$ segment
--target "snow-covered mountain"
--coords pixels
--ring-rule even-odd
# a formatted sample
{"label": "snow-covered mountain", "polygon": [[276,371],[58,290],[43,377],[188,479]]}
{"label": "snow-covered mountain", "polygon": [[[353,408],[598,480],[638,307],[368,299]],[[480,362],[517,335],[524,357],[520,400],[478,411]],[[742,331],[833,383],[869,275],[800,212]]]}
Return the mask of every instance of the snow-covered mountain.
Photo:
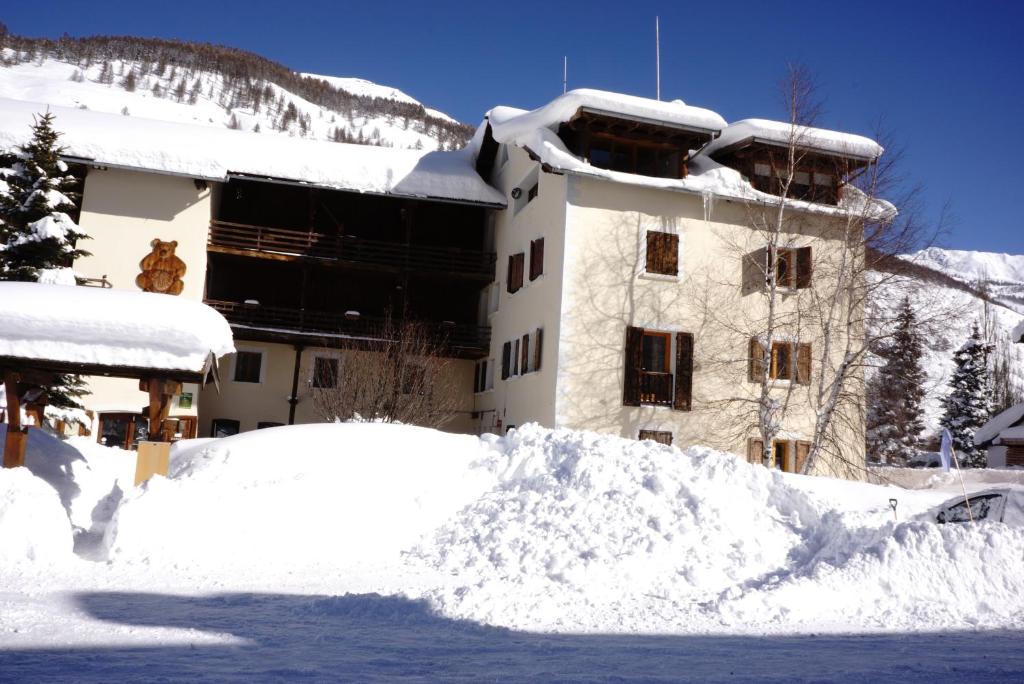
{"label": "snow-covered mountain", "polygon": [[[1019,299],[1024,290],[1024,256],[932,248],[902,257],[913,266],[906,277],[889,281],[882,289],[881,296],[872,303],[873,319],[877,324],[892,319],[904,296],[909,296],[924,327],[925,346],[922,364],[928,376],[925,403],[927,431],[936,431],[942,412],[941,400],[949,392],[948,383],[954,369],[953,352],[968,338],[975,323],[984,328],[988,320],[988,338],[1009,355],[1011,372],[1015,374],[1018,387],[1024,388],[1024,344],[1009,343],[1010,332],[1024,319],[1024,300]],[[978,281],[988,281],[990,301],[985,300]]]}
{"label": "snow-covered mountain", "polygon": [[931,247],[909,256],[915,262],[946,274],[955,279],[981,289],[986,289],[991,298],[1024,315],[1024,255],[1006,254],[946,249]]}
{"label": "snow-covered mountain", "polygon": [[[61,51],[58,44],[26,42],[8,37],[0,55],[0,97],[169,121],[248,130],[267,134],[415,149],[458,149],[468,141],[472,128],[435,109],[430,109],[400,90],[361,79],[298,73],[254,55],[214,46],[173,43],[170,48],[158,42],[130,38],[103,45],[103,51],[87,50],[88,38],[74,44],[74,49]],[[206,49],[225,51],[203,61]]]}

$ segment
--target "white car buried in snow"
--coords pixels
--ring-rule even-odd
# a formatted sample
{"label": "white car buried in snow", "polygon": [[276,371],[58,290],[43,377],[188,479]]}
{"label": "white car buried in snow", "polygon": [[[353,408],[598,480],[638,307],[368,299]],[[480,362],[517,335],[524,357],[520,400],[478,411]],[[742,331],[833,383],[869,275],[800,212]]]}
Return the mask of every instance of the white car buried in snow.
{"label": "white car buried in snow", "polygon": [[1010,488],[997,488],[972,493],[968,495],[968,502],[961,496],[949,500],[935,510],[935,519],[939,524],[954,523],[967,523],[972,520],[977,521],[986,520],[1024,527],[1024,489]]}

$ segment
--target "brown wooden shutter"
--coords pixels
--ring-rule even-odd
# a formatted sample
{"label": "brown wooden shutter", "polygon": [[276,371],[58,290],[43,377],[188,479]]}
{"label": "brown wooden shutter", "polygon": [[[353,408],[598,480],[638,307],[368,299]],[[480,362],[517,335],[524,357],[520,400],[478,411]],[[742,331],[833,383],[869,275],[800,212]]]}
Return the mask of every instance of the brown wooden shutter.
{"label": "brown wooden shutter", "polygon": [[694,339],[692,333],[681,332],[676,334],[676,354],[675,387],[673,403],[673,409],[681,411],[690,411],[692,407],[692,387]]}
{"label": "brown wooden shutter", "polygon": [[483,390],[481,390],[481,380],[480,382],[482,368],[479,362],[475,365],[474,384],[474,393],[478,393]]}
{"label": "brown wooden shutter", "polygon": [[531,242],[530,255],[530,267],[529,278],[531,282],[543,274],[544,246],[544,238],[539,238]]}
{"label": "brown wooden shutter", "polygon": [[749,343],[749,353],[748,376],[749,381],[759,383],[763,381],[764,371],[764,349],[759,341],[757,337],[751,337]]}
{"label": "brown wooden shutter", "polygon": [[520,375],[520,370],[519,366],[520,358],[520,340],[517,338],[514,342],[514,346],[512,354],[512,369],[511,371],[512,375]]}
{"label": "brown wooden shutter", "polygon": [[528,333],[522,336],[521,355],[521,371],[523,375],[530,371],[529,364],[530,359],[529,346],[530,338]]}
{"label": "brown wooden shutter", "polygon": [[629,406],[640,406],[640,376],[642,361],[643,329],[629,326],[626,330],[626,339],[624,373],[624,389],[623,404]]}
{"label": "brown wooden shutter", "polygon": [[763,449],[764,441],[758,438],[752,438],[748,440],[748,446],[747,459],[749,463],[759,465],[763,463]]}
{"label": "brown wooden shutter", "polygon": [[514,287],[515,261],[515,255],[509,255],[508,259],[507,274],[507,293],[514,293],[518,289]]}
{"label": "brown wooden shutter", "polygon": [[802,473],[804,466],[808,459],[812,443],[804,441],[798,441],[796,444],[796,454],[795,473]]}
{"label": "brown wooden shutter", "polygon": [[763,291],[766,285],[767,250],[763,248],[753,251],[743,256],[742,261],[742,294],[745,295]]}
{"label": "brown wooden shutter", "polygon": [[808,288],[811,284],[812,268],[811,247],[805,247],[796,250],[796,288]]}
{"label": "brown wooden shutter", "polygon": [[811,380],[812,352],[810,343],[801,343],[797,345],[796,382],[799,384],[809,385]]}
{"label": "brown wooden shutter", "polygon": [[503,344],[502,355],[502,367],[501,376],[503,380],[507,379],[510,375],[511,363],[511,342],[507,342]]}
{"label": "brown wooden shutter", "polygon": [[539,328],[535,331],[534,354],[533,370],[538,371],[541,369],[542,351],[543,329]]}
{"label": "brown wooden shutter", "polygon": [[516,290],[521,289],[524,283],[524,277],[525,255],[524,253],[519,253],[515,255],[516,269],[516,278],[515,282]]}
{"label": "brown wooden shutter", "polygon": [[507,291],[510,293],[515,293],[522,287],[523,283],[525,254],[523,253],[509,255]]}
{"label": "brown wooden shutter", "polygon": [[670,275],[678,275],[678,235],[657,231],[647,231],[646,272],[651,273]]}

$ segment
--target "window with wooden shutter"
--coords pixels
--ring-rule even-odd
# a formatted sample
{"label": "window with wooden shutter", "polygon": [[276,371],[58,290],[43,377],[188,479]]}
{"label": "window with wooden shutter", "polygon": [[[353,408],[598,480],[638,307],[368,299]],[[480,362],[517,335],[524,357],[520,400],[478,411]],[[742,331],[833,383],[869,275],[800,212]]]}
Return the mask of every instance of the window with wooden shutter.
{"label": "window with wooden shutter", "polygon": [[763,440],[756,438],[752,438],[748,440],[747,459],[749,463],[759,465],[763,463],[763,448],[764,444]]}
{"label": "window with wooden shutter", "polygon": [[693,351],[694,347],[694,341],[693,334],[684,332],[676,333],[676,360],[673,408],[680,411],[690,411],[692,406]]}
{"label": "window with wooden shutter", "polygon": [[638,437],[639,440],[651,440],[671,447],[673,439],[673,435],[671,431],[645,430],[639,430]]}
{"label": "window with wooden shutter", "polygon": [[788,249],[777,249],[775,266],[776,282],[777,287],[789,288],[794,286],[795,266],[795,259],[794,250]]}
{"label": "window with wooden shutter", "polygon": [[809,385],[811,380],[812,352],[810,343],[801,343],[797,345],[796,374],[795,380],[799,384]]}
{"label": "window with wooden shutter", "polygon": [[536,240],[531,241],[530,252],[530,265],[529,278],[531,282],[543,274],[544,246],[544,238],[539,238]]}
{"label": "window with wooden shutter", "polygon": [[773,467],[786,472],[792,472],[791,456],[790,451],[790,443],[785,440],[774,440],[772,444]]}
{"label": "window with wooden shutter", "polygon": [[523,282],[525,255],[524,253],[518,253],[509,256],[508,267],[507,290],[510,293],[514,293],[521,289]]}
{"label": "window with wooden shutter", "polygon": [[796,441],[796,459],[794,472],[798,473],[802,473],[810,453],[811,443],[804,441]]}
{"label": "window with wooden shutter", "polygon": [[773,379],[792,379],[793,353],[793,345],[788,342],[773,342],[771,352],[770,365],[770,377]]}
{"label": "window with wooden shutter", "polygon": [[530,370],[529,364],[530,358],[529,348],[530,344],[530,338],[529,334],[522,335],[521,354],[521,370],[522,374],[527,374]]}
{"label": "window with wooden shutter", "polygon": [[749,343],[748,381],[762,383],[764,375],[764,348],[757,337],[751,337]]}
{"label": "window with wooden shutter", "polygon": [[533,363],[532,367],[535,372],[541,370],[542,351],[543,329],[537,328],[535,332],[534,344]]}
{"label": "window with wooden shutter", "polygon": [[625,358],[624,371],[624,387],[623,404],[629,406],[640,406],[640,377],[642,362],[643,329],[629,326],[626,330]]}
{"label": "window with wooden shutter", "polygon": [[502,366],[501,377],[504,381],[510,377],[511,365],[511,342],[507,342],[503,344],[502,355]]}
{"label": "window with wooden shutter", "polygon": [[657,231],[647,231],[646,268],[647,273],[670,275],[674,276],[678,275],[678,235]]}
{"label": "window with wooden shutter", "polygon": [[795,250],[796,256],[796,287],[800,289],[809,288],[811,284],[812,268],[811,247],[806,247]]}
{"label": "window with wooden shutter", "polygon": [[514,377],[520,374],[519,361],[520,341],[518,338],[513,342],[512,363],[512,368],[511,373]]}

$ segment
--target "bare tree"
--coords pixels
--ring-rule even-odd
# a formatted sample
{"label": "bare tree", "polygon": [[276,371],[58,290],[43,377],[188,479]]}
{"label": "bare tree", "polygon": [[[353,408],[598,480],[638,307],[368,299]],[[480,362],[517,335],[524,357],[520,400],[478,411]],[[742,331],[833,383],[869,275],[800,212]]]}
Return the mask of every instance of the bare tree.
{"label": "bare tree", "polygon": [[424,323],[407,319],[395,319],[388,313],[380,323],[361,335],[356,347],[339,350],[336,358],[321,359],[314,371],[311,390],[314,407],[321,418],[327,421],[348,420],[404,423],[430,427],[443,427],[455,416],[459,402],[459,391],[446,337]]}

